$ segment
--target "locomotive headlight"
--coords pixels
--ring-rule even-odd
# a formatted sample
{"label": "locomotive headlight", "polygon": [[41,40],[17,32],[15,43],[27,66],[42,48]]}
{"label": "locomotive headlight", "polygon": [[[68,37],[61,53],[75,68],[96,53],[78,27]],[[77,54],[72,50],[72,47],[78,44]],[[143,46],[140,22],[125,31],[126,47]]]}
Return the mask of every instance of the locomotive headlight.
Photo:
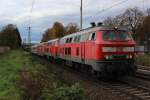
{"label": "locomotive headlight", "polygon": [[131,55],[127,55],[127,59],[132,59],[134,57]]}
{"label": "locomotive headlight", "polygon": [[116,52],[116,50],[117,52],[116,47],[103,47],[102,50],[104,52]]}
{"label": "locomotive headlight", "polygon": [[134,52],[134,47],[124,47],[123,50],[125,52]]}
{"label": "locomotive headlight", "polygon": [[128,57],[131,59],[134,57],[131,55]]}
{"label": "locomotive headlight", "polygon": [[105,59],[109,60],[107,59],[112,59],[114,58],[110,55],[106,55],[105,58]]}
{"label": "locomotive headlight", "polygon": [[109,59],[109,56],[107,55],[106,54],[105,59]]}

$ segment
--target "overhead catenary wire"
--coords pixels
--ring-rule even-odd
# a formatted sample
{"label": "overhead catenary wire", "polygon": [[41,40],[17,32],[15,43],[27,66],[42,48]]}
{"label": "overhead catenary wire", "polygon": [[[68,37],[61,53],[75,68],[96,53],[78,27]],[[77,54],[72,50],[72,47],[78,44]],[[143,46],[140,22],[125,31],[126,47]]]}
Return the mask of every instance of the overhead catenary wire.
{"label": "overhead catenary wire", "polygon": [[88,16],[91,17],[95,22],[96,20],[96,15],[100,15],[99,14],[107,11],[113,8],[126,2],[130,0],[123,0],[119,2],[117,2],[115,3],[110,6],[99,11],[93,15],[92,16]]}

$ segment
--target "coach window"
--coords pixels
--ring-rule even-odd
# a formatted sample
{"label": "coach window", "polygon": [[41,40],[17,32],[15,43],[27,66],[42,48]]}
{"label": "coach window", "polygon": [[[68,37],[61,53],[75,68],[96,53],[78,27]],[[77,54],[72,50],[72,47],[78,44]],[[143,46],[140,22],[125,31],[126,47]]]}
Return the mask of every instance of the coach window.
{"label": "coach window", "polygon": [[78,42],[78,40],[79,36],[76,37],[76,42]]}
{"label": "coach window", "polygon": [[71,37],[69,43],[71,43],[72,42],[72,38]]}
{"label": "coach window", "polygon": [[87,40],[88,38],[88,34],[85,34],[81,35],[80,43],[81,42],[83,42]]}
{"label": "coach window", "polygon": [[67,37],[66,42],[67,44],[69,39]]}
{"label": "coach window", "polygon": [[68,38],[68,42],[66,43],[70,43],[70,38]]}
{"label": "coach window", "polygon": [[84,34],[82,34],[81,37],[80,42],[83,42],[84,40]]}
{"label": "coach window", "polygon": [[80,37],[80,34],[77,38],[77,42],[80,42],[81,35]]}
{"label": "coach window", "polygon": [[94,33],[92,33],[91,40],[95,40],[96,38],[96,34]]}
{"label": "coach window", "polygon": [[78,41],[77,40],[77,36],[74,37],[74,42]]}

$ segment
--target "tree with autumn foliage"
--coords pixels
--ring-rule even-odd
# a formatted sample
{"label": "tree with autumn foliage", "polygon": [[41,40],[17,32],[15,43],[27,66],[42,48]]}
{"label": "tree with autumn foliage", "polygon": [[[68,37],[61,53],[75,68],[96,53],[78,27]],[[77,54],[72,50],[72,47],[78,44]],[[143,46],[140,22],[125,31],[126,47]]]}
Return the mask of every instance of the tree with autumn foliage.
{"label": "tree with autumn foliage", "polygon": [[51,40],[52,39],[59,38],[63,36],[64,36],[65,32],[65,28],[62,23],[58,22],[56,22],[54,23],[52,28],[49,28],[44,32],[41,42],[45,42]]}
{"label": "tree with autumn foliage", "polygon": [[8,25],[4,27],[0,33],[0,46],[7,46],[13,49],[20,47],[22,42],[20,34],[18,29],[16,25],[10,24],[8,24]]}
{"label": "tree with autumn foliage", "polygon": [[45,42],[50,40],[53,39],[62,37],[66,35],[74,33],[78,31],[79,31],[78,25],[75,23],[69,23],[65,28],[63,24],[59,22],[56,22],[54,23],[52,28],[49,28],[44,32],[41,42]]}
{"label": "tree with autumn foliage", "polygon": [[66,34],[71,34],[79,31],[79,28],[77,24],[75,23],[69,23],[66,27]]}

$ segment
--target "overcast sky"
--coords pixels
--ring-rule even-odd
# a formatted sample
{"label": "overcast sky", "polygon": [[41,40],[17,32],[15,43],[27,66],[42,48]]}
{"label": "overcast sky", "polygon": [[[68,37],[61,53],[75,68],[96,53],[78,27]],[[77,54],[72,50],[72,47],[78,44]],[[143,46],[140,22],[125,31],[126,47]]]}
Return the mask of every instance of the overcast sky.
{"label": "overcast sky", "polygon": [[[0,7],[0,25],[1,27],[5,25],[10,23],[12,24],[16,24],[19,28],[23,40],[28,37],[27,36],[27,28],[29,25],[29,21],[30,15],[31,17],[32,37],[32,41],[40,41],[42,34],[47,28],[52,26],[52,24],[56,21],[62,22],[65,26],[66,25],[70,22],[74,22],[79,24],[80,20],[80,0],[35,0],[32,15],[31,15],[30,10],[32,6],[32,0],[1,0]],[[104,9],[106,9],[110,7],[115,4],[117,4],[125,0],[83,0],[83,5],[84,23],[83,21],[84,27],[88,27],[90,22],[93,21],[99,22],[104,20],[104,19],[108,17],[112,17],[118,14],[122,13],[128,8],[139,7],[140,10],[144,10],[149,7],[150,7],[150,0],[127,0],[123,3],[105,11],[106,12],[100,12]]]}

